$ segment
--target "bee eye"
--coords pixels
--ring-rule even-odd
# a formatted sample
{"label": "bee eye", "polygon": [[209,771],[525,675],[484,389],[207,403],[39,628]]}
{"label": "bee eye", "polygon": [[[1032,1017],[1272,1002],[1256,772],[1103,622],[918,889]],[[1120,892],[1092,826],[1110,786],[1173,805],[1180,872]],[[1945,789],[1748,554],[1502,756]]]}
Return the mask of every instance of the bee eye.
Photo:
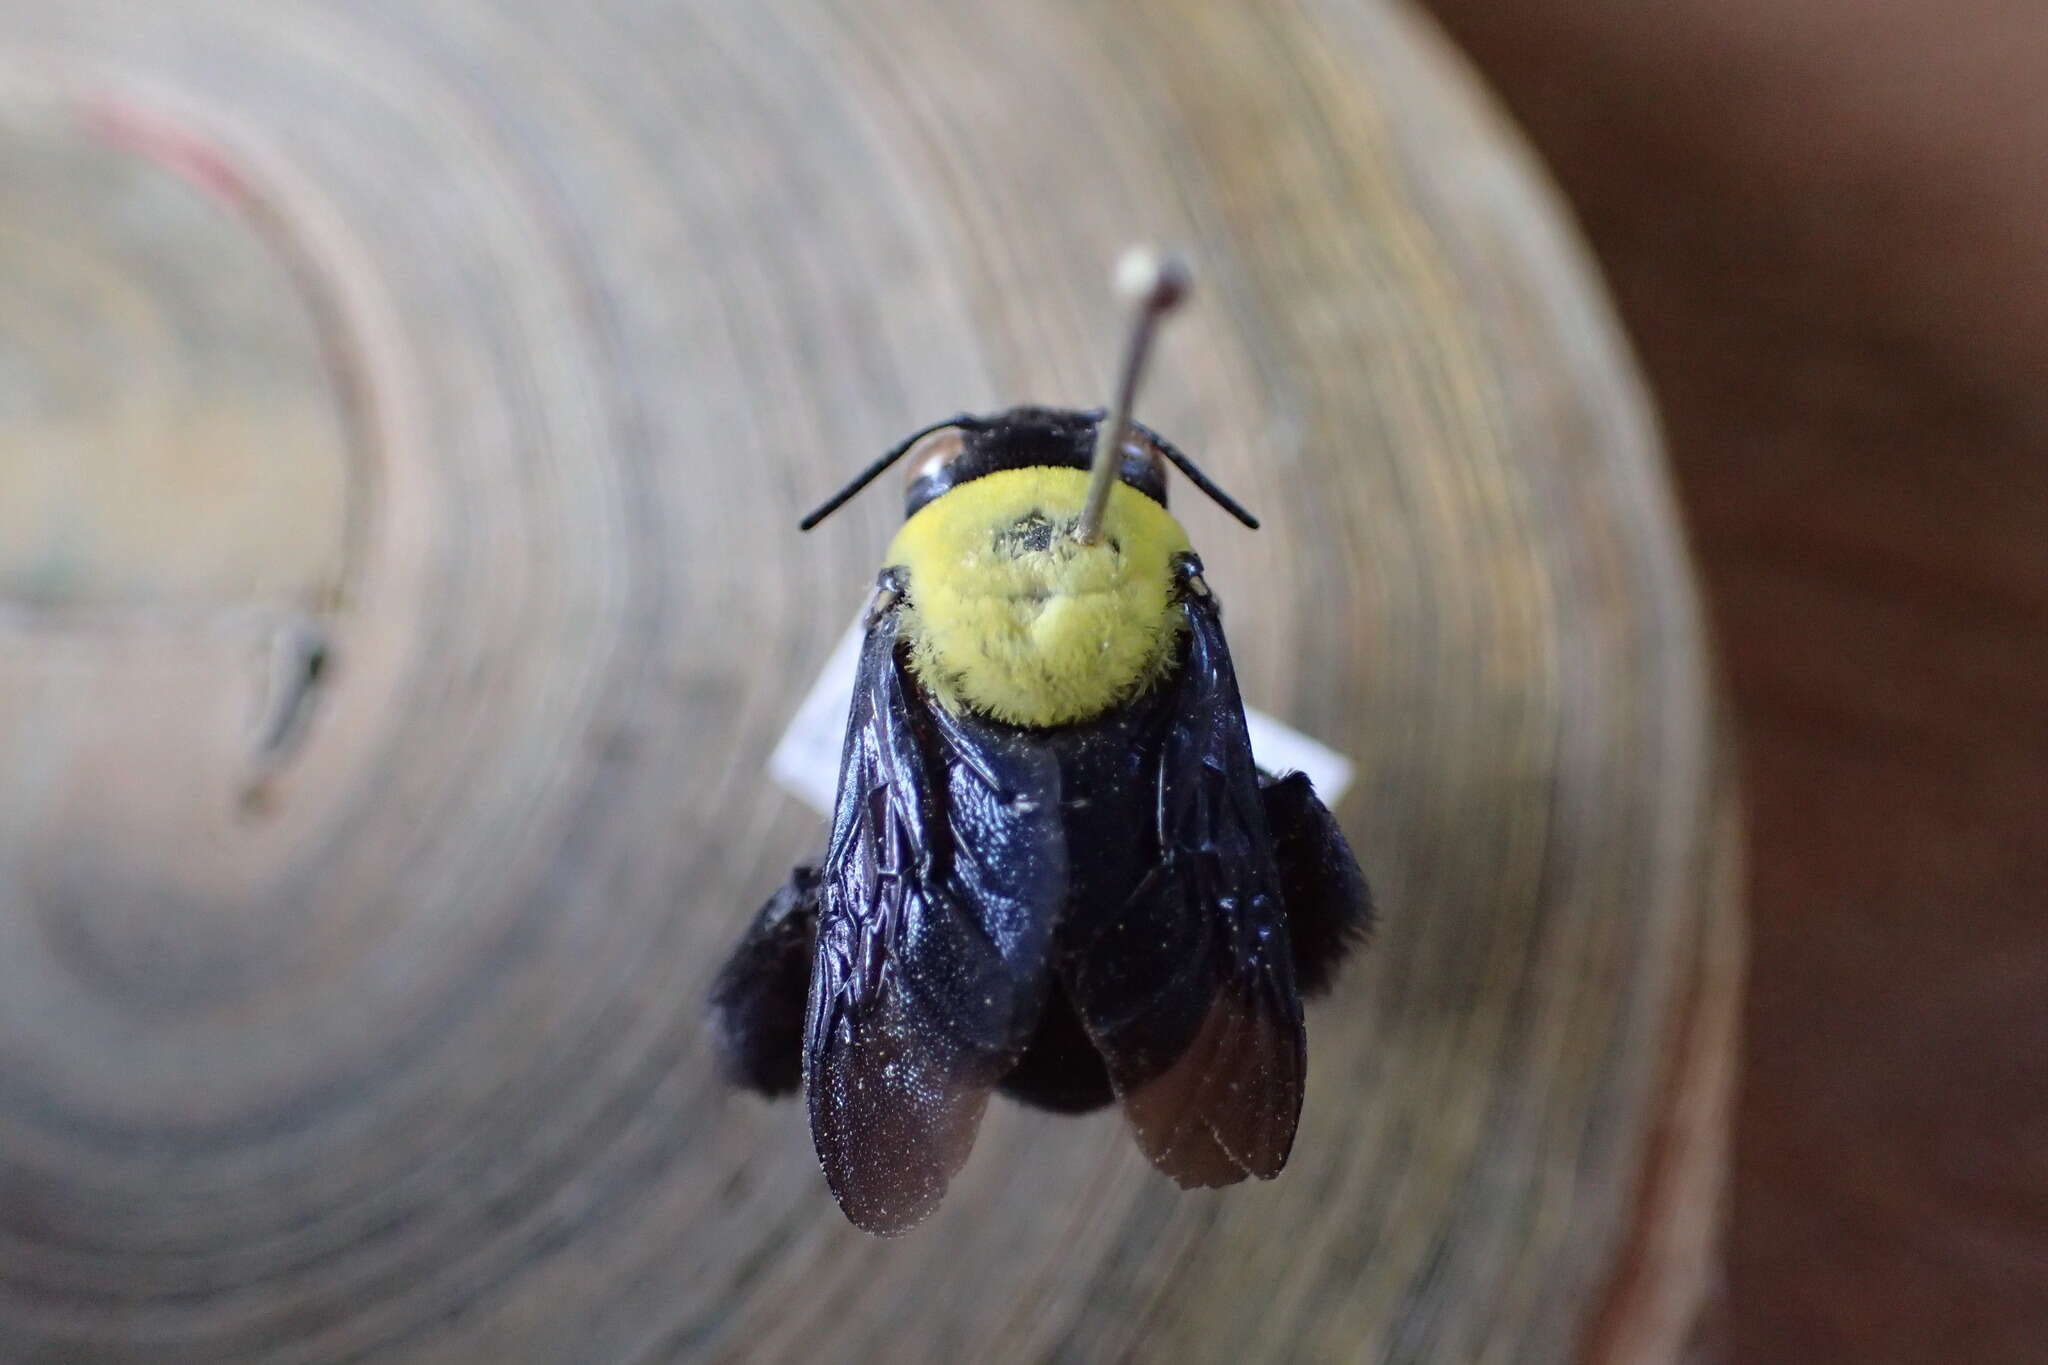
{"label": "bee eye", "polygon": [[1132,429],[1128,434],[1121,453],[1126,473],[1134,460],[1143,462],[1148,468],[1158,487],[1164,488],[1167,482],[1168,460],[1152,439],[1139,430]]}
{"label": "bee eye", "polygon": [[905,464],[909,472],[908,482],[913,485],[923,478],[943,474],[965,449],[964,433],[957,427],[946,427],[925,436],[906,452]]}

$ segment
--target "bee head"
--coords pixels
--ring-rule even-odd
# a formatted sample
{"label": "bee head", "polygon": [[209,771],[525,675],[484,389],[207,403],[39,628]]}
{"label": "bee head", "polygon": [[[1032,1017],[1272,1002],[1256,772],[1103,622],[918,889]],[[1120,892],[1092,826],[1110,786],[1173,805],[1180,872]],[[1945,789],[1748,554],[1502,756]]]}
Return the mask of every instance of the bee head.
{"label": "bee head", "polygon": [[[983,476],[1003,470],[1037,467],[1089,468],[1104,411],[1022,406],[989,416],[958,415],[919,429],[883,455],[800,524],[808,531],[897,461],[907,461],[910,469],[905,508],[906,518],[947,491]],[[1258,520],[1214,484],[1190,459],[1152,429],[1134,421],[1127,423],[1118,473],[1121,481],[1163,507],[1167,505],[1167,470],[1171,465],[1243,524],[1256,529]]]}
{"label": "bee head", "polygon": [[[904,452],[910,475],[906,491],[905,517],[959,485],[998,471],[1039,467],[1089,469],[1103,412],[1024,406],[986,417],[961,417],[922,435]],[[1133,423],[1121,448],[1120,481],[1164,507],[1167,502],[1167,459],[1157,434]]]}

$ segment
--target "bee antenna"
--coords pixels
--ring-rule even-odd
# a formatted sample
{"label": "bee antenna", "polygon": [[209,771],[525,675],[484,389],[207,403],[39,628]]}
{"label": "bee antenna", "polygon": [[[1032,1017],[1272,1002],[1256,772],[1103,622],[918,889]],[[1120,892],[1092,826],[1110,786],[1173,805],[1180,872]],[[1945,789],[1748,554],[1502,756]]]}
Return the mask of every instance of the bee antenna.
{"label": "bee antenna", "polygon": [[1187,456],[1171,443],[1146,427],[1146,433],[1158,449],[1199,489],[1226,512],[1250,529],[1260,529],[1259,519],[1246,509],[1215,483]]}
{"label": "bee antenna", "polygon": [[845,486],[798,523],[800,531],[808,532],[886,471],[920,440],[936,431],[955,426],[974,428],[982,424],[965,413],[932,423],[912,433],[872,463]]}

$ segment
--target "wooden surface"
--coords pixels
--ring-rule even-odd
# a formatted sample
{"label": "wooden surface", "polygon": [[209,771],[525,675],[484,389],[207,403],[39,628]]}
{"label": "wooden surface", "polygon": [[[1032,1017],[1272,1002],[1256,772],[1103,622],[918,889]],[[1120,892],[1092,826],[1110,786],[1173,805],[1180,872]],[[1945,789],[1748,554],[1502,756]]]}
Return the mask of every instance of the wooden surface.
{"label": "wooden surface", "polygon": [[1726,1332],[1732,1358],[1758,1365],[2048,1363],[2048,852],[2048,706],[2048,283],[2040,243],[2048,180],[2027,170],[2048,161],[2048,10],[2030,0],[1887,0],[1864,6],[1766,0],[1565,0],[1540,7],[1442,0],[1433,4],[1521,118],[1581,214],[1657,390],[1730,681],[1752,815],[1754,956],[1736,1137]]}
{"label": "wooden surface", "polygon": [[[354,6],[45,6],[0,2],[0,173],[51,165],[62,209],[0,200],[1,280],[48,303],[0,349],[0,475],[39,498],[26,547],[0,556],[0,1358],[122,1360],[1657,1360],[1678,1350],[1707,1277],[1736,965],[1734,850],[1693,601],[1646,406],[1581,256],[1516,145],[1426,28],[1388,7],[1024,6],[968,17],[950,6]],[[962,407],[1096,400],[1115,344],[1105,265],[1133,237],[1186,242],[1206,272],[1200,303],[1168,336],[1144,412],[1267,518],[1256,536],[1186,498],[1179,507],[1225,601],[1248,698],[1357,758],[1364,776],[1340,812],[1377,886],[1385,923],[1367,959],[1311,1017],[1310,1091],[1292,1166],[1274,1185],[1184,1196],[1150,1171],[1111,1116],[1074,1122],[998,1105],[942,1213],[901,1243],[864,1239],[829,1204],[797,1109],[733,1098],[716,1081],[700,1016],[707,979],[737,926],[820,829],[760,776],[770,743],[862,594],[896,512],[877,495],[801,540],[793,516],[904,429]],[[70,474],[49,471],[59,432],[97,432],[138,388],[156,404],[137,437],[76,439]],[[329,667],[280,729],[307,637],[328,642]]]}

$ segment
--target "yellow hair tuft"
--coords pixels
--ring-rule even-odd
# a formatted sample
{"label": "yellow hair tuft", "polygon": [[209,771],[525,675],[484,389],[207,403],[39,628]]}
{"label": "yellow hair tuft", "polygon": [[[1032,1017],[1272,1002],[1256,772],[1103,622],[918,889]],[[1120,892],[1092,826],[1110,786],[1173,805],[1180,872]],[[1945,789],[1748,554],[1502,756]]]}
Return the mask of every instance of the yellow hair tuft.
{"label": "yellow hair tuft", "polygon": [[924,506],[906,522],[890,547],[888,563],[905,568],[910,582],[902,629],[911,643],[911,665],[920,682],[946,706],[971,710],[1014,725],[1048,727],[1089,720],[1144,691],[1170,667],[1184,622],[1173,596],[1173,558],[1190,547],[1184,531],[1164,508],[1125,484],[1113,487],[1102,538],[1095,546],[1083,546],[1071,534],[1087,492],[1086,470],[1041,467],[1000,471],[963,483]]}

